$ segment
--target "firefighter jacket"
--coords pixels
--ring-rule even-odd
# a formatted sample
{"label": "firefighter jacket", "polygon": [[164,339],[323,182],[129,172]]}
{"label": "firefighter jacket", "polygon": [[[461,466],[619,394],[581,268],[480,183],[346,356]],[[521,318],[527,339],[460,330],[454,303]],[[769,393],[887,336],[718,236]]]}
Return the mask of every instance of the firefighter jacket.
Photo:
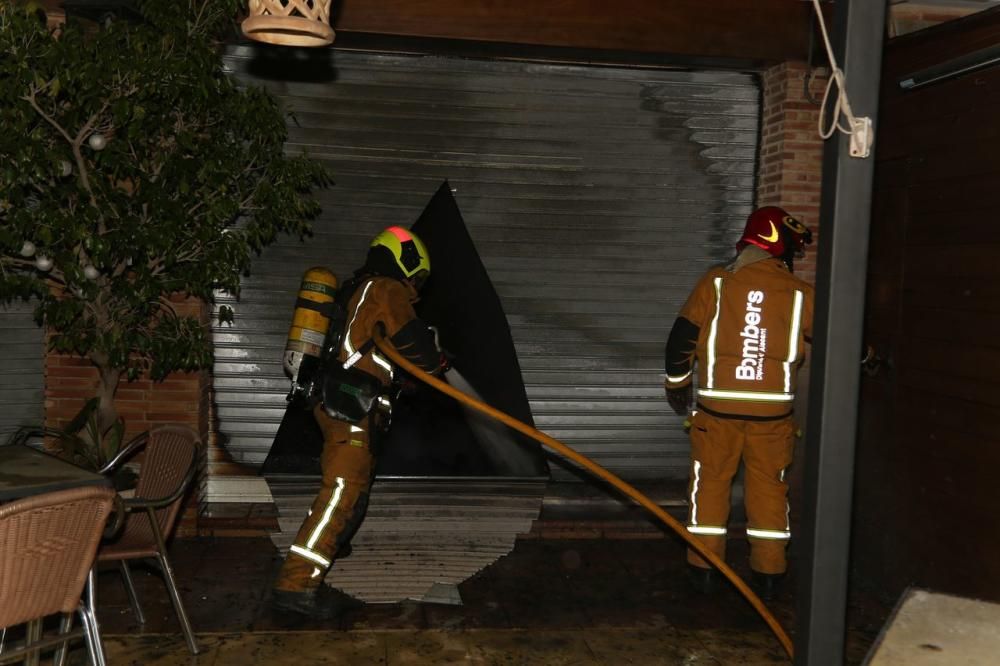
{"label": "firefighter jacket", "polygon": [[338,360],[345,361],[357,352],[361,356],[354,367],[364,371],[378,378],[385,387],[392,382],[393,374],[393,365],[374,345],[374,337],[378,326],[384,326],[383,333],[403,356],[425,371],[435,373],[440,367],[441,355],[436,346],[433,335],[426,325],[417,317],[413,307],[418,298],[417,290],[408,283],[390,277],[371,276],[361,280],[348,300],[345,328]]}
{"label": "firefighter jacket", "polygon": [[795,394],[797,371],[804,358],[804,343],[811,338],[814,292],[813,287],[793,275],[780,259],[769,257],[738,267],[713,267],[698,282],[674,323],[666,348],[666,389],[682,388],[690,384],[697,365],[697,405],[711,414],[724,417],[779,418],[790,415]]}

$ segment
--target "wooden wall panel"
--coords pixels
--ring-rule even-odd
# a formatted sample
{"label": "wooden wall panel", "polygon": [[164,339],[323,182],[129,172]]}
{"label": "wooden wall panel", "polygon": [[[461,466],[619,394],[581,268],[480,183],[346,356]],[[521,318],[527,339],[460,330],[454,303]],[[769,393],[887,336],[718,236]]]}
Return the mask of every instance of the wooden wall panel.
{"label": "wooden wall panel", "polygon": [[869,273],[867,335],[892,366],[863,381],[856,483],[854,549],[855,583],[876,588],[893,599],[908,585],[1000,601],[1000,530],[996,530],[997,470],[1000,466],[1000,375],[1000,260],[1000,231],[995,221],[1000,179],[1000,131],[995,120],[1000,114],[1000,68],[986,69],[911,91],[900,90],[897,79],[902,75],[1000,41],[1000,12],[991,10],[955,23],[888,42],[884,70]]}

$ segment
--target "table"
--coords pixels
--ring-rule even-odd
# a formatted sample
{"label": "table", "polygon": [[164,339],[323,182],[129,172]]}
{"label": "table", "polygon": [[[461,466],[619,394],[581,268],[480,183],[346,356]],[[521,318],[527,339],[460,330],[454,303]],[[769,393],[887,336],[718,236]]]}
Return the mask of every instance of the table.
{"label": "table", "polygon": [[74,487],[90,485],[111,485],[109,479],[97,473],[82,468],[72,463],[26,445],[14,444],[0,447],[0,502]]}
{"label": "table", "polygon": [[[75,487],[91,485],[111,486],[111,480],[97,473],[87,470],[60,458],[23,444],[0,445],[0,503],[26,497]],[[42,625],[41,620],[35,620],[28,623],[26,639],[30,641],[41,637]],[[38,664],[38,652],[26,656],[24,663],[33,666]]]}

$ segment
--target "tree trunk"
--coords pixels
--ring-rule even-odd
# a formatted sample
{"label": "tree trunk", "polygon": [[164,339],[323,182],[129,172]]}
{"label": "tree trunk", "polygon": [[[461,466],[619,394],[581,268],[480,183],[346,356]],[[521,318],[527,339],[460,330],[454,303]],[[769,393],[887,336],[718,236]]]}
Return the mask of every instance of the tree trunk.
{"label": "tree trunk", "polygon": [[98,427],[102,437],[118,421],[118,414],[114,403],[114,399],[121,375],[121,370],[98,366],[99,380],[97,397],[101,398],[98,410]]}

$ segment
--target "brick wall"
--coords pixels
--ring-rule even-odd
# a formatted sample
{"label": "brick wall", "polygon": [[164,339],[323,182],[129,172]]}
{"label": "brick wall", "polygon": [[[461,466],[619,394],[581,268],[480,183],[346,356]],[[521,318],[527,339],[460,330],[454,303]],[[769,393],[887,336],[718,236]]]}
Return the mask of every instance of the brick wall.
{"label": "brick wall", "polygon": [[[126,440],[159,424],[180,424],[192,427],[205,442],[209,441],[209,410],[211,398],[211,380],[208,371],[170,374],[164,381],[154,382],[145,377],[132,382],[122,381],[117,392],[115,405],[126,426]],[[45,425],[52,428],[63,428],[79,411],[87,400],[96,394],[98,383],[97,371],[87,359],[49,352],[45,360]],[[192,491],[178,529],[178,534],[185,535],[193,533],[197,528],[198,503],[203,481]],[[173,304],[179,315],[199,317],[207,325],[207,308],[200,302],[192,299],[184,301],[178,300]]]}
{"label": "brick wall", "polygon": [[763,101],[760,154],[757,195],[759,205],[779,205],[800,219],[813,231],[814,241],[807,249],[806,257],[796,264],[796,274],[810,282],[814,282],[816,249],[820,238],[818,224],[820,200],[823,142],[818,133],[818,101],[822,99],[827,79],[827,70],[815,70],[811,79],[809,67],[803,62],[789,62],[772,67],[762,74]]}
{"label": "brick wall", "polygon": [[[126,426],[126,437],[130,438],[159,424],[167,423],[189,425],[206,438],[208,431],[206,414],[210,387],[206,372],[193,373],[175,373],[160,383],[145,379],[121,383],[114,403]],[[45,363],[46,386],[45,394],[46,425],[55,428],[64,427],[82,407],[85,401],[96,394],[98,382],[96,369],[85,359],[53,353],[48,353]]]}

